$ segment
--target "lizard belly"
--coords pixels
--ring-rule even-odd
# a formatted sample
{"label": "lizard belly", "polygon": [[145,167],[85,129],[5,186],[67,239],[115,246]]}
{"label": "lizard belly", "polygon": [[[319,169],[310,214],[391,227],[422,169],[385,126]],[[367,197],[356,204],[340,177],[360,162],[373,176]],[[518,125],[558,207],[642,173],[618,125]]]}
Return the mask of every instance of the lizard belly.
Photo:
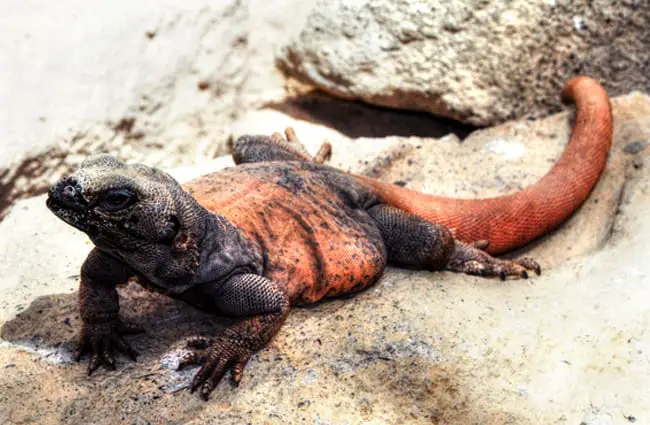
{"label": "lizard belly", "polygon": [[272,167],[264,172],[247,172],[247,167],[240,166],[226,171],[203,177],[196,182],[189,183],[186,188],[202,206],[226,218],[249,239],[262,256],[265,276],[285,286],[292,304],[309,304],[324,298],[358,291],[375,282],[382,274],[386,260],[385,248],[378,229],[374,222],[363,209],[349,205],[328,187],[320,177],[308,171],[291,168]]}

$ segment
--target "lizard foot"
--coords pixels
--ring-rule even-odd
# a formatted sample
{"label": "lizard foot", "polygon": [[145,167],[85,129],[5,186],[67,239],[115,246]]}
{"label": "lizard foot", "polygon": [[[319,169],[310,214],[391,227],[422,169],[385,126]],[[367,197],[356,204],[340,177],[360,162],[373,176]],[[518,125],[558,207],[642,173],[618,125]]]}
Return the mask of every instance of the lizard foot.
{"label": "lizard foot", "polygon": [[[300,151],[306,152],[304,145],[297,136],[294,129],[288,126],[285,130],[285,138],[280,133],[276,132],[271,135],[271,138],[277,143],[288,143],[299,148]],[[318,152],[313,156],[312,161],[321,164],[331,159],[332,151],[332,146],[327,140],[323,140]]]}
{"label": "lizard foot", "polygon": [[88,367],[88,373],[89,377],[102,363],[107,368],[111,370],[115,370],[114,349],[126,354],[135,362],[138,354],[127,341],[122,338],[122,335],[141,333],[145,331],[142,328],[135,325],[125,323],[121,319],[117,318],[112,320],[94,323],[84,323],[80,332],[78,344],[73,354],[74,361],[80,361],[84,354],[90,353],[91,357]]}
{"label": "lizard foot", "polygon": [[455,249],[446,267],[446,270],[480,276],[489,277],[499,277],[503,280],[510,278],[520,278],[527,279],[529,275],[528,271],[534,271],[537,275],[541,275],[541,267],[534,259],[526,257],[521,259],[513,260],[504,260],[493,257],[478,247],[488,247],[481,240],[480,243],[468,244],[457,241]]}
{"label": "lizard foot", "polygon": [[198,390],[202,399],[207,401],[210,394],[220,381],[228,369],[232,369],[232,381],[238,385],[242,377],[244,367],[251,356],[253,352],[236,341],[225,337],[210,338],[206,337],[194,337],[187,340],[187,348],[191,350],[182,357],[179,363],[178,370],[182,369],[187,366],[197,364],[202,366],[193,379],[191,386],[191,392]]}

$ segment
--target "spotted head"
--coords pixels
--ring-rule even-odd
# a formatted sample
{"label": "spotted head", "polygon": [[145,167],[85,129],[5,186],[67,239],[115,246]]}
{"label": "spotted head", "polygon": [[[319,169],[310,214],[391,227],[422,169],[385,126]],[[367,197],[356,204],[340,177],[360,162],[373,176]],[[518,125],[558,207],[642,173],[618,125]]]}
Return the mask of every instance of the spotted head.
{"label": "spotted head", "polygon": [[145,246],[159,246],[171,245],[181,229],[190,226],[198,212],[191,207],[199,207],[171,176],[154,168],[139,164],[127,164],[110,155],[98,155],[86,159],[77,171],[62,179],[50,189],[47,204],[48,208],[63,221],[86,233],[98,247],[111,248],[119,250],[129,250],[141,248]]}

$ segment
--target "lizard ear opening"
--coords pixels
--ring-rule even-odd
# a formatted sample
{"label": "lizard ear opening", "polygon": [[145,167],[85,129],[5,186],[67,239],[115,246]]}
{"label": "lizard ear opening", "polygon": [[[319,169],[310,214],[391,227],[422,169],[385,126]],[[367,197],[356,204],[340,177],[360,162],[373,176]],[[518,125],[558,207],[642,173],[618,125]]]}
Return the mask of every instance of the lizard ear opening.
{"label": "lizard ear opening", "polygon": [[171,246],[173,243],[180,229],[180,222],[176,216],[172,214],[169,218],[164,228],[161,229],[158,236],[158,242],[162,244]]}

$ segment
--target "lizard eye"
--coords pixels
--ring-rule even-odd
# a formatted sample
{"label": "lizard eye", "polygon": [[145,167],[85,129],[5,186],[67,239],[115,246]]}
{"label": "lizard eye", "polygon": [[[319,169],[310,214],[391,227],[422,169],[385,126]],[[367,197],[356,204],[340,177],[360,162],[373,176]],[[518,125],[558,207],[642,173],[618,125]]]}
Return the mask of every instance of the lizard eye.
{"label": "lizard eye", "polygon": [[137,198],[135,194],[129,190],[121,189],[108,191],[102,199],[100,203],[101,208],[107,211],[118,211],[126,208],[136,202]]}

